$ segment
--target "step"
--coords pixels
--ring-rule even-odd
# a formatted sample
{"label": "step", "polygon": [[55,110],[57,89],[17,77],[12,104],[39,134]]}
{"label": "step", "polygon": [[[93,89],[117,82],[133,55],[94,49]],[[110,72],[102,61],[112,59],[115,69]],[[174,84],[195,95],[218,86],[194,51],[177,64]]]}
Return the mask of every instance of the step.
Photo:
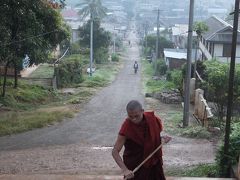
{"label": "step", "polygon": [[[121,176],[117,176],[93,175],[60,175],[48,174],[50,175],[43,174],[45,175],[39,174],[36,174],[32,175],[0,175],[0,180],[123,180],[123,177]],[[236,180],[232,178],[202,178],[184,177],[167,177],[167,180]]]}

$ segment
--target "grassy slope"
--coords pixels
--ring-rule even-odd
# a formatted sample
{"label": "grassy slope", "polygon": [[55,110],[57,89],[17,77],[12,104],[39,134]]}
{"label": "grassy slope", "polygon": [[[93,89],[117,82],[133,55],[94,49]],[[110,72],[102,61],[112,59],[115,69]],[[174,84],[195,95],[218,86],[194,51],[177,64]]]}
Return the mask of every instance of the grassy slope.
{"label": "grassy slope", "polygon": [[[40,128],[63,120],[64,119],[73,117],[76,109],[72,108],[72,105],[84,103],[90,99],[100,88],[105,86],[111,82],[121,67],[122,62],[116,62],[112,63],[99,65],[98,64],[96,73],[94,73],[92,77],[85,75],[84,82],[80,84],[76,84],[74,89],[77,92],[73,94],[61,94],[56,91],[52,91],[46,90],[39,86],[33,85],[28,85],[20,81],[17,89],[12,88],[13,82],[9,80],[7,91],[5,98],[0,98],[0,103],[4,105],[7,110],[0,111],[0,136],[12,134],[22,132],[36,128]],[[42,65],[38,70],[32,74],[32,77],[47,77],[52,76],[53,68],[47,65]],[[78,55],[74,55],[68,58],[76,58],[82,59]],[[82,60],[86,62],[86,58]]]}

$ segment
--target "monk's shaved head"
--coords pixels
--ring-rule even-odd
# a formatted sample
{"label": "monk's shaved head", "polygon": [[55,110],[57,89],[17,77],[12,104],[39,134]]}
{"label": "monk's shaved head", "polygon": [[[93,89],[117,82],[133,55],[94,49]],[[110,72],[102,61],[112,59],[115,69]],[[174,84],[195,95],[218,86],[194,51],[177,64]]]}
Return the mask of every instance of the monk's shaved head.
{"label": "monk's shaved head", "polygon": [[128,112],[131,111],[142,110],[143,109],[141,103],[138,101],[136,100],[132,100],[127,104],[126,109]]}

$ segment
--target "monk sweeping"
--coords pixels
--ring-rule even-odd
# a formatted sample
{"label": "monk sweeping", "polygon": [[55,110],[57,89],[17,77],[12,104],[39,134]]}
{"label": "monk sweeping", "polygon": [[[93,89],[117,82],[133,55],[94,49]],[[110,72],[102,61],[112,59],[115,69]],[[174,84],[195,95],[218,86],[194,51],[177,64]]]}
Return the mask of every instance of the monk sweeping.
{"label": "monk sweeping", "polygon": [[[161,137],[160,134],[162,130],[162,123],[160,119],[154,115],[154,112],[144,112],[141,104],[137,100],[133,100],[128,103],[126,108],[128,116],[123,123],[112,151],[112,155],[114,159],[119,166],[122,170],[125,179],[140,180],[165,180],[165,178],[162,165],[163,165],[162,154],[161,146],[162,142],[166,143],[170,141],[172,137],[166,136]],[[123,160],[120,155],[119,154],[123,146],[125,147],[123,155]],[[139,169],[137,168],[146,158],[148,159]],[[158,151],[157,148],[161,148]]]}

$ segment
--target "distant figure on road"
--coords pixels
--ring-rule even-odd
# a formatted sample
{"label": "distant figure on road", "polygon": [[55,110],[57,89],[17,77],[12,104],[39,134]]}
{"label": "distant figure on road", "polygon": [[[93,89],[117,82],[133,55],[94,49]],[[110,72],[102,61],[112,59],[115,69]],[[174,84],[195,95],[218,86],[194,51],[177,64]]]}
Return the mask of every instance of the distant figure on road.
{"label": "distant figure on road", "polygon": [[137,61],[135,61],[133,66],[134,70],[135,75],[136,74],[138,70],[138,65]]}
{"label": "distant figure on road", "polygon": [[[125,179],[140,180],[165,180],[163,169],[162,151],[161,149],[156,152],[139,170],[133,173],[134,168],[135,168],[147,157],[164,141],[166,143],[170,141],[172,137],[166,136],[161,137],[160,133],[162,130],[162,124],[161,119],[154,115],[154,112],[144,112],[141,104],[137,100],[133,100],[128,103],[126,108],[128,116],[123,123],[119,132],[118,137],[113,148],[112,153],[113,158],[122,170]],[[124,145],[125,149],[123,155],[123,160],[119,153]]]}
{"label": "distant figure on road", "polygon": [[130,40],[128,42],[130,47],[131,43]]}

